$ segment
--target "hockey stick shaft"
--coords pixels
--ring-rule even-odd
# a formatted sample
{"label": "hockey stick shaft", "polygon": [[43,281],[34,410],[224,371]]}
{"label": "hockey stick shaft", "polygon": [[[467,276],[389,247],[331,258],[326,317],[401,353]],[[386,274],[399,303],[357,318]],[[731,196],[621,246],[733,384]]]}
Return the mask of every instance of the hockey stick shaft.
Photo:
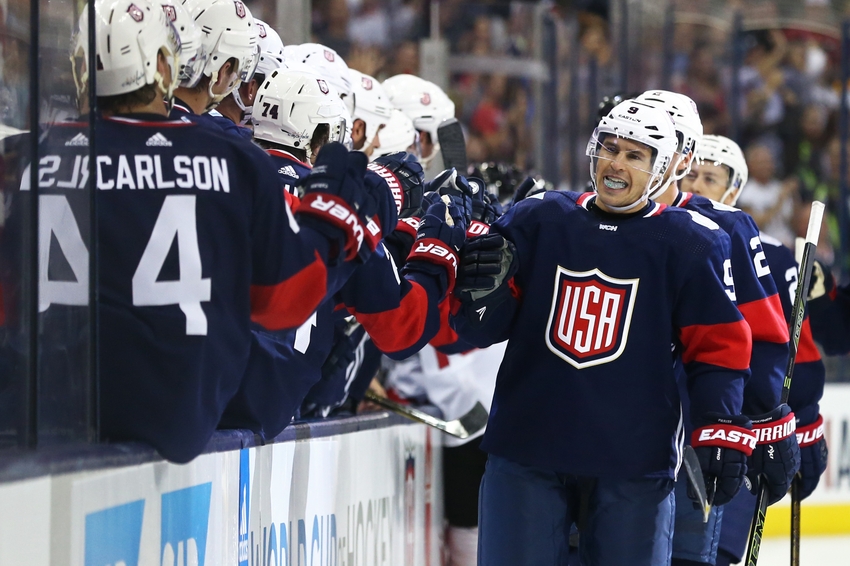
{"label": "hockey stick shaft", "polygon": [[794,478],[791,489],[791,546],[790,557],[792,566],[799,566],[800,562],[800,496],[799,492],[800,486],[800,476]]}
{"label": "hockey stick shaft", "polygon": [[[463,426],[463,422],[466,417],[452,421],[446,421],[432,416],[422,411],[393,401],[384,397],[380,397],[371,391],[366,391],[365,399],[393,412],[416,422],[422,423],[464,440],[479,430],[468,430]],[[476,415],[472,414],[473,420],[481,420],[475,418]]]}
{"label": "hockey stick shaft", "polygon": [[[779,404],[784,404],[788,400],[805,310],[807,296],[811,278],[814,256],[821,227],[824,210],[824,204],[815,200],[812,205],[807,232],[805,245],[801,262],[796,292],[791,315],[791,334],[789,348],[789,356]],[[762,479],[758,486],[756,511],[752,521],[744,564],[748,566],[756,566],[762,537],[767,506],[767,483]]]}

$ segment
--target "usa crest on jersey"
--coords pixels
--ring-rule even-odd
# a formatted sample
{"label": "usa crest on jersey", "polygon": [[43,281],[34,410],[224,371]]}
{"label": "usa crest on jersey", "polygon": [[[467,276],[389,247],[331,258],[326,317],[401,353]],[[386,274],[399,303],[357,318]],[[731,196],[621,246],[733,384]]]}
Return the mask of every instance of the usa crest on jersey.
{"label": "usa crest on jersey", "polygon": [[584,272],[574,272],[558,266],[555,279],[551,309],[546,331],[546,343],[550,351],[578,369],[608,363],[618,358],[624,350],[627,343],[639,279],[619,279],[608,276],[597,269]]}

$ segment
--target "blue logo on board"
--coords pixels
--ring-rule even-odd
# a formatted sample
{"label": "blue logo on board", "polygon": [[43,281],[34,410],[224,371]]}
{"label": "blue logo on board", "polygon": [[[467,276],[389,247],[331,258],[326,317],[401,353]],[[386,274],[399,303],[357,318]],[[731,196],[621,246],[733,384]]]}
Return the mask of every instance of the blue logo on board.
{"label": "blue logo on board", "polygon": [[161,566],[204,566],[205,553],[208,527],[212,484],[207,483],[168,493],[162,494],[161,543]]}
{"label": "blue logo on board", "polygon": [[138,566],[144,508],[145,500],[139,500],[113,507],[86,515],[85,522],[85,566]]}
{"label": "blue logo on board", "polygon": [[249,526],[248,521],[249,513],[250,491],[250,482],[249,449],[242,449],[240,452],[240,462],[239,513],[238,536],[238,562],[239,566],[248,566],[249,562]]}

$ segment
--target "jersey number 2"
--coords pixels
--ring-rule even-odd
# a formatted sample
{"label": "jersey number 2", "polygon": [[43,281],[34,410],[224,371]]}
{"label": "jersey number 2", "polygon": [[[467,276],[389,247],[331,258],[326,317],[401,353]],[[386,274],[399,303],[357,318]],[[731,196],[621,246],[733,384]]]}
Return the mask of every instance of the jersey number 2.
{"label": "jersey number 2", "polygon": [[[134,306],[161,306],[177,304],[186,316],[186,335],[207,335],[207,319],[200,303],[211,299],[211,278],[202,278],[202,267],[197,235],[195,205],[196,197],[192,195],[170,195],[165,198],[152,232],[132,279],[132,301]],[[41,195],[39,204],[39,310],[44,313],[51,304],[72,305],[88,305],[89,255],[67,199],[61,195]],[[51,233],[55,236],[61,250],[72,270],[76,281],[49,281],[48,273]],[[156,281],[159,275],[175,237],[177,238],[180,279],[175,281]]]}

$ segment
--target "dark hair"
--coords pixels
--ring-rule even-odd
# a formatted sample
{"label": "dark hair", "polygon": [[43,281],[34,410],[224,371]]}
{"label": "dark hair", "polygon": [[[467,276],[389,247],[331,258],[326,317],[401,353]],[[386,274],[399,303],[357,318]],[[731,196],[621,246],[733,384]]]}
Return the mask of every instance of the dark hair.
{"label": "dark hair", "polygon": [[113,114],[122,112],[134,107],[147,105],[154,101],[158,94],[157,85],[155,82],[146,85],[134,91],[128,93],[110,96],[98,96],[98,105],[101,110]]}

